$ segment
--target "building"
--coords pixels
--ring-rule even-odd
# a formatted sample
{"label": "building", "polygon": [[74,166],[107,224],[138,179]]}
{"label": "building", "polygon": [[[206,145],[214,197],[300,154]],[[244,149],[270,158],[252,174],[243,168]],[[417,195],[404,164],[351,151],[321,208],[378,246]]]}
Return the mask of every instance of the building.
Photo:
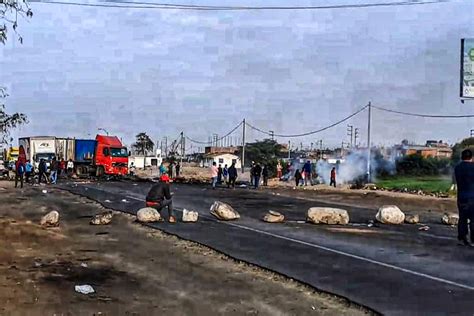
{"label": "building", "polygon": [[235,163],[235,167],[238,169],[242,168],[241,167],[241,162],[240,158],[236,155],[235,154],[223,153],[217,153],[213,154],[205,154],[202,159],[200,163],[201,167],[210,167],[214,161],[218,166],[220,163],[223,168],[227,163],[228,168],[234,161]]}
{"label": "building", "polygon": [[132,163],[133,163],[136,168],[142,168],[144,169],[148,167],[155,167],[159,166],[162,162],[163,161],[162,154],[160,149],[156,149],[155,155],[154,156],[148,155],[150,156],[144,156],[134,155],[129,157],[128,162],[128,164],[129,168]]}
{"label": "building", "polygon": [[439,158],[445,158],[449,159],[452,155],[452,150],[449,145],[440,141],[436,141],[428,140],[425,145],[421,145],[409,144],[405,142],[399,145],[395,145],[391,153],[392,158],[396,159],[402,157],[409,155],[419,154],[426,158],[430,157]]}
{"label": "building", "polygon": [[234,154],[238,152],[240,147],[233,146],[227,147],[222,147],[208,146],[210,147],[205,147],[205,154],[210,154],[225,153]]}

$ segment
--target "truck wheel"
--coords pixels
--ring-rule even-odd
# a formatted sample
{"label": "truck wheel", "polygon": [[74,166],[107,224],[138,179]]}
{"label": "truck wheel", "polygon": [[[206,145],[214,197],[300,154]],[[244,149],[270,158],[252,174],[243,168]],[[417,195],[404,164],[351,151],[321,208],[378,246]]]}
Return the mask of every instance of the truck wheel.
{"label": "truck wheel", "polygon": [[105,175],[105,171],[103,166],[99,166],[98,168],[97,166],[96,175],[97,177],[101,177]]}
{"label": "truck wheel", "polygon": [[81,167],[83,166],[78,166],[76,169],[76,174],[79,178],[80,177],[84,175],[86,171],[85,168]]}

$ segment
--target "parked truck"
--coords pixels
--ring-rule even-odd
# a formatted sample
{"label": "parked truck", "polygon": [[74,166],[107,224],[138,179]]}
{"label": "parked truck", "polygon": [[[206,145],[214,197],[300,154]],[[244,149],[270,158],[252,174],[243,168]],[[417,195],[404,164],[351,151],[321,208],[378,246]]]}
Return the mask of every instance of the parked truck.
{"label": "parked truck", "polygon": [[19,146],[22,146],[24,148],[27,160],[30,160],[36,170],[38,169],[39,163],[41,159],[45,160],[48,167],[49,168],[50,163],[53,158],[57,158],[56,145],[56,137],[52,136],[36,136],[34,137],[24,137],[19,139]]}
{"label": "parked truck", "polygon": [[77,176],[88,175],[102,176],[105,175],[128,175],[128,157],[129,155],[126,147],[124,147],[118,137],[112,136],[97,135],[95,140],[83,139],[75,140],[75,168]]}

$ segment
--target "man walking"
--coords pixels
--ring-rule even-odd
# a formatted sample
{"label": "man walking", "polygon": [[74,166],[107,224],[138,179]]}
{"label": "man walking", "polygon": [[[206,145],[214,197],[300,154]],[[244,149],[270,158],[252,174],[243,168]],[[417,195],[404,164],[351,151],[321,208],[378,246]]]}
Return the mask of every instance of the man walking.
{"label": "man walking", "polygon": [[220,163],[218,167],[217,183],[220,185],[222,183],[222,179],[223,171]]}
{"label": "man walking", "polygon": [[277,178],[280,180],[282,176],[282,166],[279,160],[276,167],[277,173]]}
{"label": "man walking", "polygon": [[307,186],[309,180],[310,184],[312,184],[311,179],[312,174],[311,171],[311,162],[308,160],[304,165],[304,171],[305,175],[304,180],[304,185]]}
{"label": "man walking", "polygon": [[254,181],[254,188],[257,189],[258,189],[261,175],[262,171],[262,170],[261,166],[257,163],[254,168],[253,171],[254,171],[253,175]]}
{"label": "man walking", "polygon": [[[459,213],[458,232],[458,240],[461,245],[472,246],[471,242],[474,242],[474,165],[472,161],[473,155],[471,150],[466,149],[462,151],[461,156],[462,161],[456,166],[454,171],[458,190],[457,191],[457,201]],[[470,242],[468,239],[468,234],[470,234]],[[468,225],[468,219],[469,221],[469,228]]]}
{"label": "man walking", "polygon": [[263,186],[268,186],[268,180],[269,174],[267,165],[264,165],[262,173],[263,179]]}
{"label": "man walking", "polygon": [[228,168],[226,163],[223,170],[223,173],[224,183],[228,184]]}
{"label": "man walking", "polygon": [[176,223],[176,218],[173,207],[172,202],[172,197],[170,191],[170,183],[169,185],[170,178],[165,174],[160,177],[160,182],[152,186],[146,197],[146,206],[154,208],[161,214],[161,210],[165,207],[169,208],[168,209],[169,223]]}
{"label": "man walking", "polygon": [[49,183],[49,181],[46,173],[47,171],[46,161],[43,159],[41,159],[39,165],[38,169],[39,169],[38,183],[39,185],[42,181],[43,177],[45,178],[45,182],[48,183]]}
{"label": "man walking", "polygon": [[232,186],[233,190],[235,187],[235,182],[237,178],[237,170],[235,167],[235,163],[232,163],[232,164],[228,170],[229,178],[228,187]]}
{"label": "man walking", "polygon": [[331,171],[330,178],[330,186],[334,186],[336,189],[336,169],[334,166]]}
{"label": "man walking", "polygon": [[20,160],[21,159],[17,160],[15,167],[15,188],[17,188],[18,182],[19,180],[20,182],[20,187],[23,188],[24,176],[25,171],[25,167],[22,161]]}
{"label": "man walking", "polygon": [[56,184],[57,180],[57,175],[59,167],[58,160],[57,162],[56,158],[53,158],[51,162],[50,167],[51,172],[50,179],[52,184]]}
{"label": "man walking", "polygon": [[30,177],[32,176],[33,172],[33,166],[30,161],[31,160],[27,160],[25,166],[25,179],[26,183],[30,183]]}
{"label": "man walking", "polygon": [[211,177],[212,188],[215,189],[217,183],[218,169],[216,165],[216,162],[214,161],[210,169]]}
{"label": "man walking", "polygon": [[67,173],[68,177],[71,177],[73,173],[74,169],[74,161],[73,163],[72,159],[69,159],[67,163]]}
{"label": "man walking", "polygon": [[178,162],[175,168],[176,170],[176,177],[179,177],[180,175],[181,167],[180,162]]}

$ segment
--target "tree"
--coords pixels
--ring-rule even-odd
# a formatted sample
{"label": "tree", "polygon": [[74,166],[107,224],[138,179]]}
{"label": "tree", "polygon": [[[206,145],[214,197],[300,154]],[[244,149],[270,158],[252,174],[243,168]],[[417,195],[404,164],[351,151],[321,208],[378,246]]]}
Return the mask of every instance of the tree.
{"label": "tree", "polygon": [[256,163],[265,164],[267,165],[271,173],[275,173],[277,164],[278,158],[280,158],[282,146],[275,141],[270,139],[265,139],[262,141],[257,141],[253,143],[247,143],[245,150],[245,161],[248,162],[255,161]]}
{"label": "tree", "polygon": [[3,25],[0,24],[0,42],[5,44],[7,38],[8,26],[9,24],[17,36],[21,44],[23,42],[23,38],[17,33],[18,21],[18,15],[29,18],[33,17],[33,13],[28,5],[28,1],[24,0],[0,0],[0,21],[4,21]]}
{"label": "tree", "polygon": [[135,150],[138,154],[145,155],[146,155],[148,151],[152,151],[154,147],[154,143],[151,139],[145,132],[142,132],[136,135],[136,142],[132,145]]}
{"label": "tree", "polygon": [[1,100],[6,98],[8,95],[6,92],[5,88],[0,87],[0,145],[9,143],[13,140],[10,136],[11,130],[22,124],[28,123],[26,115],[22,113],[18,113],[10,114],[6,113],[5,106],[1,101]]}
{"label": "tree", "polygon": [[452,148],[453,152],[452,154],[451,161],[453,165],[458,164],[461,158],[461,152],[465,149],[471,149],[474,153],[474,137],[464,138],[460,143],[456,143]]}

